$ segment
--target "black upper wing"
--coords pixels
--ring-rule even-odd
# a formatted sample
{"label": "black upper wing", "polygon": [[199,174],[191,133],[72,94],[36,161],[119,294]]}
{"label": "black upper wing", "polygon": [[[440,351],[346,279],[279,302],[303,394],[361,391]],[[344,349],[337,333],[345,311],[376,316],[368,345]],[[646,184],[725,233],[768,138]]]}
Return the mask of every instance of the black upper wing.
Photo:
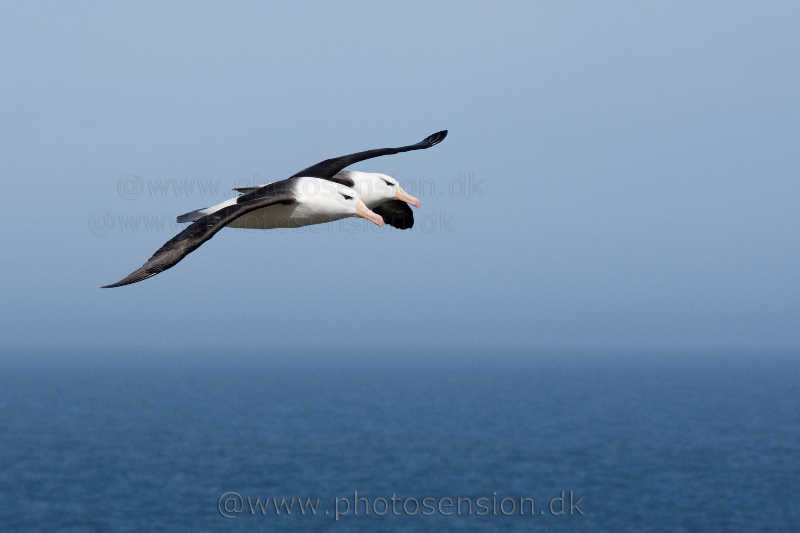
{"label": "black upper wing", "polygon": [[295,174],[291,177],[316,177],[330,180],[339,172],[348,166],[364,160],[385,155],[389,155],[414,150],[427,149],[441,142],[447,135],[447,130],[442,130],[427,137],[418,143],[406,146],[391,148],[383,148],[364,151],[322,161]]}
{"label": "black upper wing", "polygon": [[289,192],[286,187],[280,187],[278,192],[270,195],[263,195],[253,200],[229,206],[199,219],[163,245],[144,265],[120,281],[102,287],[107,288],[117,287],[141,281],[170,268],[211,238],[226,225],[243,215],[256,209],[279,203],[291,203],[295,202],[294,195]]}

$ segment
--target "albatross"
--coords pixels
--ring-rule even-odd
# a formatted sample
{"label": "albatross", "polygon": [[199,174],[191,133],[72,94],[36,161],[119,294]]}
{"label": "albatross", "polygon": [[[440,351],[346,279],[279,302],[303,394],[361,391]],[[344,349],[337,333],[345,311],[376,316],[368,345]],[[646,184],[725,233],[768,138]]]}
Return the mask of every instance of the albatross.
{"label": "albatross", "polygon": [[260,221],[264,228],[296,227],[327,222],[351,216],[360,216],[380,226],[384,223],[382,216],[367,207],[356,190],[350,186],[352,180],[334,179],[345,167],[366,159],[408,151],[428,148],[437,144],[448,134],[444,129],[427,137],[418,143],[401,147],[373,149],[326,160],[305,169],[286,179],[265,185],[235,198],[235,202],[197,218],[191,225],[168,241],[159,249],[139,268],[118,282],[102,287],[111,288],[140,282],[170,268],[211,238],[223,228],[254,212],[258,212]]}
{"label": "albatross", "polygon": [[[420,204],[420,200],[406,192],[394,177],[382,173],[344,170],[335,174],[331,181],[346,184],[357,191],[365,205],[382,216],[386,224],[401,229],[410,229],[414,223],[413,211],[409,208],[408,204],[418,208]],[[227,226],[233,228],[262,229],[270,229],[268,222],[259,210],[239,218]],[[193,222],[204,216],[236,203],[238,197],[234,197],[209,207],[193,211],[180,215],[175,219],[179,223]],[[247,194],[265,185],[251,187],[238,187],[233,189],[241,194]]]}
{"label": "albatross", "polygon": [[[419,143],[399,148],[386,148],[350,154],[322,161],[295,174],[291,177],[312,176],[330,180],[355,189],[360,195],[365,204],[383,217],[386,223],[399,229],[407,229],[413,227],[414,220],[413,214],[407,203],[419,208],[420,200],[406,192],[394,177],[381,173],[341,170],[359,161],[376,157],[405,151],[429,148],[441,142],[447,136],[448,130],[442,130],[431,135]],[[238,199],[235,197],[212,206],[180,215],[175,219],[179,223],[193,222],[200,218],[236,203]],[[228,226],[235,228],[270,229],[262,220],[261,213],[256,212],[233,222]],[[236,191],[245,195],[255,191],[264,186],[234,188]]]}

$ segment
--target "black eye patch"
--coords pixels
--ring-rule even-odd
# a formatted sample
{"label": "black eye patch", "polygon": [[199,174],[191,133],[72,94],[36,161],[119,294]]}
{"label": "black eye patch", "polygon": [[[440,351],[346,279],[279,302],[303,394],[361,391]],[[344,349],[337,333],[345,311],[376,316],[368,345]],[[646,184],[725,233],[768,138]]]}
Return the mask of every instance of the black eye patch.
{"label": "black eye patch", "polygon": [[386,186],[390,186],[390,187],[394,185],[393,183],[386,181],[388,180],[382,180],[388,185]]}
{"label": "black eye patch", "polygon": [[343,198],[347,200],[351,200],[354,198],[351,196],[347,195],[343,193],[340,193]]}

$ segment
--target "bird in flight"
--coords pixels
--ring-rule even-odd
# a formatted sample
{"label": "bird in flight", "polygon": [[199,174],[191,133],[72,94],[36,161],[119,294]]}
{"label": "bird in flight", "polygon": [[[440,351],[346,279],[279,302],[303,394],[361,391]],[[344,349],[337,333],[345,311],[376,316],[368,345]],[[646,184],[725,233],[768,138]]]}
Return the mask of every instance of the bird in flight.
{"label": "bird in flight", "polygon": [[[322,161],[303,170],[286,179],[243,191],[242,195],[212,207],[178,216],[179,222],[192,220],[192,224],[164,244],[139,268],[118,282],[103,286],[109,288],[132,284],[149,278],[172,267],[211,238],[225,226],[263,228],[296,227],[327,222],[353,216],[362,217],[380,226],[384,223],[382,212],[390,216],[394,225],[401,228],[413,226],[413,215],[405,202],[418,206],[419,200],[405,192],[394,179],[383,174],[356,172],[341,172],[348,166],[367,159],[409,151],[429,148],[441,142],[447,136],[447,129],[429,136],[417,143],[401,147],[372,149]],[[370,209],[362,198],[362,193],[376,210]],[[379,181],[385,182],[381,188]]]}

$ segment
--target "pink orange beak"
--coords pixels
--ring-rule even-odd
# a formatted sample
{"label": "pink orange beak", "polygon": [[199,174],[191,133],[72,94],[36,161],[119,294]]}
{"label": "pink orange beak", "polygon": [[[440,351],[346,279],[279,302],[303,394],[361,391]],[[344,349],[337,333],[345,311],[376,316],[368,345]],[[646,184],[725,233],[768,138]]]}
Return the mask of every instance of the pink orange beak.
{"label": "pink orange beak", "polygon": [[374,223],[379,226],[381,226],[385,223],[381,216],[367,208],[363,201],[359,200],[356,206],[356,215],[366,219]]}
{"label": "pink orange beak", "polygon": [[420,207],[420,200],[417,198],[409,194],[398,185],[397,188],[396,199],[403,201],[412,205],[418,208]]}

